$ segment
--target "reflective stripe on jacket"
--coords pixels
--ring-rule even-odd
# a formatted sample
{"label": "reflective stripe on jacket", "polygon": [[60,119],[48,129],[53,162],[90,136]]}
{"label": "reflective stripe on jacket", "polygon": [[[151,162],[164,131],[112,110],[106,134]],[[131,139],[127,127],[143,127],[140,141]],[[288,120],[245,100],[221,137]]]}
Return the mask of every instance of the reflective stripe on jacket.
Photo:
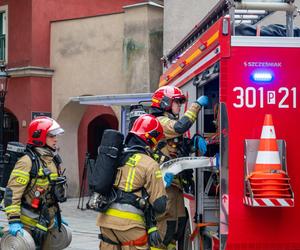
{"label": "reflective stripe on jacket", "polygon": [[198,104],[194,103],[193,103],[180,119],[175,119],[169,118],[168,114],[166,112],[164,116],[161,116],[157,117],[163,128],[164,133],[165,137],[166,140],[178,137],[184,134],[193,124],[197,118],[199,112],[201,108]]}
{"label": "reflective stripe on jacket", "polygon": [[[38,195],[40,195],[39,198],[48,200],[45,202],[54,202],[47,197],[46,195],[50,189],[50,185],[48,177],[45,176],[42,165],[38,166],[37,177],[31,177],[30,174],[32,166],[32,161],[29,156],[25,155],[18,160],[12,172],[5,191],[4,199],[5,211],[10,222],[15,221],[20,221],[22,203],[26,203],[29,207],[31,205],[34,198]],[[57,168],[53,160],[53,154],[50,149],[44,148],[34,148],[40,154],[45,166],[49,169],[51,173],[49,177],[52,181],[53,180],[57,179],[58,175]],[[50,215],[53,218],[55,213],[55,208],[51,208]]]}
{"label": "reflective stripe on jacket", "polygon": [[[120,167],[116,176],[115,185],[117,188],[126,192],[130,192],[144,188],[149,195],[149,201],[152,205],[157,199],[167,195],[163,183],[162,177],[158,163],[156,162],[150,157],[148,155],[137,153],[130,157],[124,166]],[[118,208],[111,207],[104,213],[100,213],[97,219],[97,226],[120,230],[127,230],[136,227],[145,228],[144,217],[138,211],[134,212]],[[141,191],[134,192],[137,196],[141,196]]]}

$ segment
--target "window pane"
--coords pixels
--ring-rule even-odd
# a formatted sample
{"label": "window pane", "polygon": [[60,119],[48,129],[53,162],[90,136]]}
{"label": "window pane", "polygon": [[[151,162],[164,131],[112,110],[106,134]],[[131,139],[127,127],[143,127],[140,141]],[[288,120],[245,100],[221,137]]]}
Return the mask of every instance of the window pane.
{"label": "window pane", "polygon": [[4,26],[4,12],[0,13],[0,34],[1,36],[4,32],[3,33],[4,29],[3,30]]}
{"label": "window pane", "polygon": [[5,25],[5,20],[6,16],[4,12],[0,13],[0,60],[5,60],[5,27],[4,29]]}

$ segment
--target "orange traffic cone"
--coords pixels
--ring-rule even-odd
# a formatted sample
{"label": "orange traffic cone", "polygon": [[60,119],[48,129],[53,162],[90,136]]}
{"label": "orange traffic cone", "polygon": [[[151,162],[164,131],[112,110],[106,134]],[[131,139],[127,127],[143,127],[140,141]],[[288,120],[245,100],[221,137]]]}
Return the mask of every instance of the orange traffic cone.
{"label": "orange traffic cone", "polygon": [[258,152],[256,160],[256,164],[254,170],[256,172],[269,172],[273,170],[282,170],[281,165],[278,148],[276,138],[276,136],[271,114],[266,114],[265,117],[261,135]]}
{"label": "orange traffic cone", "polygon": [[277,144],[275,131],[272,119],[272,115],[266,113],[263,126],[255,165],[254,170],[249,177],[253,197],[261,198],[284,197],[291,197],[289,178],[290,179],[287,175],[282,169],[280,157]]}

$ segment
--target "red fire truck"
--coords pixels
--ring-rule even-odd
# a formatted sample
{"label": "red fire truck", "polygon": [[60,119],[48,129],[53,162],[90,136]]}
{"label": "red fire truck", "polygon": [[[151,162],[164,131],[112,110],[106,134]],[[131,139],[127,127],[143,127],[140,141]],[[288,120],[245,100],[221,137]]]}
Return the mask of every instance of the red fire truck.
{"label": "red fire truck", "polygon": [[[224,0],[219,2],[205,18],[164,58],[165,73],[160,77],[160,86],[169,85],[180,87],[188,96],[191,103],[200,95],[207,95],[210,99],[210,104],[200,115],[196,125],[191,129],[190,133],[200,132],[205,136],[208,143],[208,158],[220,153],[220,167],[196,168],[194,173],[196,186],[195,194],[185,194],[185,202],[189,218],[186,233],[185,249],[300,249],[300,239],[298,235],[300,224],[300,185],[298,156],[299,142],[298,128],[300,128],[299,89],[300,79],[300,38],[294,37],[293,17],[298,13],[293,1],[245,1]],[[286,26],[270,26],[270,29],[259,28],[259,22],[275,11],[286,11]],[[267,171],[260,171],[261,164],[265,164]],[[277,35],[284,32],[285,36]],[[277,168],[273,167],[276,162]]]}

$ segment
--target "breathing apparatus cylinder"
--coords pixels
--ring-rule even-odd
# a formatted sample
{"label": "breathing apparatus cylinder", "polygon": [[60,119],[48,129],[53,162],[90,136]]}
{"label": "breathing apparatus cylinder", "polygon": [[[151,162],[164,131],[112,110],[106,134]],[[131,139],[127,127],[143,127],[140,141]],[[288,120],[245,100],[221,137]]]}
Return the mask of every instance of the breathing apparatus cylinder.
{"label": "breathing apparatus cylinder", "polygon": [[111,192],[116,175],[119,164],[119,160],[123,147],[124,135],[116,130],[108,129],[104,131],[102,138],[101,143],[98,149],[98,155],[95,164],[92,169],[89,170],[89,178],[88,182],[90,187],[92,186],[92,190],[102,195],[107,195]]}
{"label": "breathing apparatus cylinder", "polygon": [[23,144],[19,142],[8,142],[7,147],[6,153],[4,157],[5,164],[5,168],[3,170],[1,182],[1,187],[6,187],[7,184],[11,173],[15,165],[19,158],[25,155],[26,146]]}

